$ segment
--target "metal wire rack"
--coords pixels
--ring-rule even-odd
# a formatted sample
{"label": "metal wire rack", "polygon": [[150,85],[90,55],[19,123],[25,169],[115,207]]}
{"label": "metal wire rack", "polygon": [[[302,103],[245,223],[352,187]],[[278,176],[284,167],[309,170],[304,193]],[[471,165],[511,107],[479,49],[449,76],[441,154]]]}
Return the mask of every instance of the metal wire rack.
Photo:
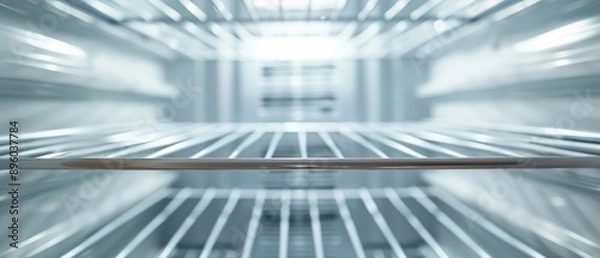
{"label": "metal wire rack", "polygon": [[136,170],[217,170],[282,169],[409,169],[552,168],[591,168],[600,167],[600,133],[559,129],[516,126],[478,124],[465,125],[441,123],[432,121],[411,124],[381,123],[374,124],[332,123],[186,124],[122,125],[107,127],[65,129],[25,134],[21,135],[21,167],[25,169],[113,169]]}
{"label": "metal wire rack", "polygon": [[[97,219],[90,219],[86,213],[63,219],[43,230],[25,238],[19,250],[0,251],[2,257],[255,257],[495,257],[500,254],[510,257],[593,257],[600,253],[597,239],[573,230],[567,225],[553,222],[532,214],[525,217],[498,216],[470,204],[437,186],[351,188],[329,185],[325,188],[312,187],[288,189],[189,188],[159,190],[133,205]],[[20,134],[20,169],[62,169],[67,170],[106,169],[217,170],[336,169],[340,173],[347,169],[469,169],[595,168],[599,167],[600,134],[570,130],[501,125],[448,123],[428,121],[416,123],[323,123],[189,124],[116,125],[92,128],[75,128]],[[582,173],[572,177],[548,169],[526,175],[584,190],[599,191],[591,176]],[[61,189],[67,185],[63,179],[80,180],[70,174],[45,184],[48,189]],[[29,173],[29,178],[45,173]],[[89,173],[74,173],[83,177]]]}
{"label": "metal wire rack", "polygon": [[[505,229],[496,221],[439,189],[410,187],[404,188],[315,190],[199,189],[167,189],[154,193],[100,227],[81,241],[71,241],[79,232],[92,225],[74,217],[37,234],[23,243],[21,250],[28,250],[27,257],[151,257],[254,257],[257,253],[262,257],[455,257],[461,253],[465,257],[492,257],[500,253],[509,257],[546,257],[554,255],[547,246],[539,246],[526,235],[533,235],[578,257],[592,257],[600,252],[598,244],[565,228],[559,228],[539,218],[530,217],[517,232]],[[17,251],[11,250],[1,254],[9,257]],[[453,245],[444,245],[440,241],[452,241]],[[374,241],[387,244],[373,246]]]}

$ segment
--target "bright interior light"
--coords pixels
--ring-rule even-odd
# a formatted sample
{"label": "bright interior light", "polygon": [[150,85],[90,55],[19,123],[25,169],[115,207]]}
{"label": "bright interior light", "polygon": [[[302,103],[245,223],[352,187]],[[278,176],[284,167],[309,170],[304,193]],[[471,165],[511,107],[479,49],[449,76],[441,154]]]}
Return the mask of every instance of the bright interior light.
{"label": "bright interior light", "polygon": [[287,10],[306,10],[310,4],[311,10],[331,10],[338,9],[344,6],[347,0],[282,0],[249,0],[256,8],[261,9],[267,9],[276,10],[280,8]]}
{"label": "bright interior light", "polygon": [[277,60],[319,60],[332,58],[339,48],[341,44],[337,39],[330,37],[266,37],[262,38],[257,38],[254,46],[255,52],[260,59]]}

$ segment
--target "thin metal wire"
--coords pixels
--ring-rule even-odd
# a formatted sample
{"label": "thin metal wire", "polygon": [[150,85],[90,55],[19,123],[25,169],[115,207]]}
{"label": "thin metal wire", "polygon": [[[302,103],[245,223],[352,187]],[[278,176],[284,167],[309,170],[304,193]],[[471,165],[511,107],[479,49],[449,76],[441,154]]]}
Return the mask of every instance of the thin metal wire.
{"label": "thin metal wire", "polygon": [[531,142],[540,145],[570,149],[579,151],[583,151],[591,153],[600,154],[600,144],[596,143],[579,142],[559,140],[539,137],[531,140]]}
{"label": "thin metal wire", "polygon": [[363,132],[362,134],[372,139],[395,149],[410,156],[418,158],[426,158],[427,156],[416,151],[410,148],[405,145],[401,144],[387,138],[381,136],[374,133],[365,133]]}
{"label": "thin metal wire", "polygon": [[369,212],[382,233],[384,237],[392,249],[396,257],[402,258],[406,258],[406,255],[403,250],[390,228],[384,217],[379,210],[376,204],[368,190],[364,188],[360,190],[360,195],[363,202],[368,211]]}
{"label": "thin metal wire", "polygon": [[281,139],[283,135],[283,132],[279,131],[274,134],[270,143],[268,149],[266,153],[265,158],[268,159],[272,158],[277,148],[277,146]]}
{"label": "thin metal wire", "polygon": [[100,153],[112,151],[116,149],[125,148],[132,146],[138,145],[141,143],[137,141],[130,141],[130,142],[111,144],[105,144],[97,146],[89,146],[84,148],[72,150],[67,152],[55,152],[39,156],[39,158],[48,158],[76,156],[85,156],[94,155]]}
{"label": "thin metal wire", "polygon": [[[57,244],[68,239],[83,230],[87,227],[91,226],[99,221],[77,217],[70,220],[66,221],[66,223],[62,223],[48,230],[44,231],[40,234],[36,235],[20,244],[19,247],[24,249],[28,245],[42,238],[46,235],[54,234],[56,231],[61,233],[49,240],[44,241],[42,245],[38,246],[26,255],[29,257],[34,257],[41,254],[48,249]],[[146,204],[150,205],[150,203],[155,203],[159,200],[153,198],[159,196],[163,198],[166,197],[166,191],[161,191],[158,195],[152,196],[147,200],[141,201],[144,205],[138,209],[144,209],[148,208]],[[81,219],[85,221],[84,223],[81,223]],[[138,206],[134,208],[137,211]],[[8,254],[9,252],[5,253]]]}
{"label": "thin metal wire", "polygon": [[[160,143],[173,141],[181,138],[181,133],[182,129],[178,129],[169,134],[163,133],[147,132],[143,130],[139,132],[122,132],[103,137],[103,141],[98,142],[93,140],[91,143],[84,139],[76,139],[80,137],[73,137],[77,140],[73,140],[50,138],[49,140],[65,141],[68,143],[60,144],[52,144],[41,146],[33,149],[31,145],[27,145],[28,150],[21,153],[21,155],[28,156],[35,156],[44,153],[49,153],[36,157],[41,158],[50,158],[74,156],[86,156],[123,148],[137,148],[132,146],[142,146],[141,149],[147,149],[148,147],[143,144],[150,140],[155,140]],[[110,139],[127,139],[116,143],[111,143]],[[8,158],[8,155],[2,157]],[[161,137],[166,137],[162,139]]]}
{"label": "thin metal wire", "polygon": [[116,132],[120,132],[129,131],[136,129],[135,125],[129,124],[115,124],[111,125],[105,125],[86,127],[67,128],[36,132],[21,134],[20,137],[26,140],[36,140],[48,138],[61,137],[72,137],[73,135],[100,134]]}
{"label": "thin metal wire", "polygon": [[406,7],[411,0],[397,0],[395,4],[388,9],[388,10],[384,12],[384,17],[386,20],[390,20],[394,17]]}
{"label": "thin metal wire", "polygon": [[168,17],[175,21],[179,21],[182,17],[182,15],[167,4],[165,3],[161,0],[148,0],[148,3],[152,5],[157,9]]}
{"label": "thin metal wire", "polygon": [[[83,158],[30,159],[24,158],[19,160],[21,169],[35,170],[44,169],[50,170],[61,169],[102,170],[110,169],[115,170],[190,170],[194,171],[217,170],[239,170],[243,171],[273,169],[299,169],[354,170],[373,169],[384,170],[431,169],[507,169],[511,168],[526,169],[561,168],[600,168],[600,158],[594,157],[501,157],[453,158],[350,158],[342,159],[320,158],[302,159],[286,158],[270,159],[230,159],[224,158],[208,159],[164,158],[151,159],[141,158]],[[0,166],[8,166],[8,161],[0,160]]]}
{"label": "thin metal wire", "polygon": [[[86,150],[86,148],[93,148],[98,146],[103,147],[108,143],[104,142],[93,142],[91,143],[83,141],[78,141],[76,142],[72,142],[68,143],[58,144],[32,149],[26,150],[19,153],[21,156],[25,156],[34,157],[46,153],[50,153],[63,150],[76,150],[81,149]],[[111,144],[111,148],[116,148],[112,146],[119,146],[122,144]],[[2,158],[7,158],[10,156],[7,154],[0,157]],[[176,137],[171,137],[174,138]]]}
{"label": "thin metal wire", "polygon": [[[234,44],[231,44],[230,41],[238,41],[243,44],[247,43],[230,34],[229,30],[225,28],[218,23],[212,22],[207,22],[207,14],[192,1],[186,0],[180,0],[180,3],[201,22],[208,24],[208,27],[214,34],[208,33],[203,29],[191,22],[185,22],[184,25],[185,30],[192,36],[200,41],[209,45],[214,49],[214,53],[222,54],[227,57],[230,57],[226,53],[230,53],[228,52],[222,52],[218,50],[223,48],[223,42],[227,42],[226,46],[229,46],[229,51],[234,52]],[[213,0],[212,2],[225,19],[230,21],[233,18],[231,14],[226,8],[222,2],[218,0]],[[213,28],[217,30],[219,33],[214,33]]]}
{"label": "thin metal wire", "polygon": [[[512,132],[513,133],[535,135],[545,137],[579,140],[600,142],[600,133],[596,132],[580,131],[568,129],[545,127],[536,127],[516,125],[491,124],[487,123],[468,123],[446,122],[443,124],[460,126],[464,128],[482,128],[494,131]],[[430,123],[442,123],[432,121]]]}
{"label": "thin metal wire", "polygon": [[323,141],[337,158],[344,158],[343,154],[342,153],[329,134],[330,133],[324,132],[318,132],[318,134]]}
{"label": "thin metal wire", "polygon": [[[592,232],[591,235],[600,236],[600,231],[595,223],[591,221],[593,218],[586,216],[586,215],[579,205],[575,202],[571,196],[571,194],[567,192],[563,192],[563,198],[569,203],[573,203],[572,207],[572,211],[577,215],[577,219],[588,231]],[[586,241],[579,237],[580,241],[586,242],[590,246],[600,249],[600,244],[594,242],[587,239],[585,239],[589,241]]]}
{"label": "thin metal wire", "polygon": [[[239,41],[242,46],[243,50],[247,48],[248,41],[254,37],[246,27],[237,21],[233,21],[235,17],[227,8],[226,4],[221,0],[212,0],[212,2],[215,7],[221,15],[227,22],[231,22],[232,27],[236,33],[239,39]],[[242,51],[242,55],[247,55],[246,51]],[[221,26],[216,23],[213,24],[216,26]],[[227,30],[224,27],[223,30]]]}
{"label": "thin metal wire", "polygon": [[148,142],[144,144],[131,147],[121,150],[116,151],[111,154],[107,156],[107,158],[116,157],[121,157],[136,153],[137,153],[165,146],[170,146],[179,142],[186,138],[183,136],[170,136],[154,141]]}
{"label": "thin metal wire", "polygon": [[410,15],[411,19],[416,20],[420,18],[425,15],[432,10],[437,6],[443,2],[442,0],[429,0],[422,5],[418,8],[413,11]]}
{"label": "thin metal wire", "polygon": [[589,151],[596,153],[600,152],[600,149],[596,143],[600,143],[600,134],[595,132],[579,131],[540,127],[513,126],[501,125],[493,126],[486,124],[463,124],[445,123],[430,121],[424,124],[423,127],[428,125],[437,130],[443,130],[444,132],[463,133],[485,132],[485,135],[494,136],[501,138],[513,139],[528,143],[540,145],[545,145],[560,148],[579,149]]}
{"label": "thin metal wire", "polygon": [[347,231],[355,253],[358,258],[367,258],[361,242],[360,237],[354,223],[349,210],[346,203],[344,192],[336,189],[335,194],[335,198],[340,216],[342,219],[345,227]]}
{"label": "thin metal wire", "polygon": [[368,0],[362,10],[357,14],[357,18],[359,21],[363,21],[372,13],[375,8],[380,2],[380,0]]}
{"label": "thin metal wire", "polygon": [[290,216],[291,194],[289,191],[285,191],[281,196],[280,224],[279,243],[279,258],[283,258],[287,257],[288,253],[289,236]]}
{"label": "thin metal wire", "polygon": [[219,12],[226,21],[229,21],[233,19],[234,18],[232,13],[228,10],[225,4],[222,0],[212,0],[212,2],[214,6]]}
{"label": "thin metal wire", "polygon": [[317,258],[323,258],[325,257],[323,245],[322,232],[321,227],[319,210],[317,192],[311,191],[308,196],[309,202],[309,208],[313,238],[314,242],[315,256]]}
{"label": "thin metal wire", "polygon": [[455,132],[446,130],[448,131],[443,131],[444,134],[455,136],[459,138],[467,140],[471,139],[477,142],[512,148],[518,148],[530,151],[550,153],[555,155],[566,156],[593,156],[587,153],[562,149],[546,146],[533,144],[529,142],[521,142],[517,140],[496,137],[484,134],[467,132]]}
{"label": "thin metal wire", "polygon": [[207,135],[204,137],[192,138],[187,140],[176,143],[164,148],[149,155],[149,158],[164,156],[197,145],[208,142],[221,137],[231,132],[234,128],[224,126],[222,127],[211,127],[217,132],[210,132],[211,129],[205,130],[201,130],[196,133]]}
{"label": "thin metal wire", "polygon": [[256,237],[259,225],[263,210],[263,206],[265,202],[266,191],[262,190],[257,191],[256,197],[254,205],[252,212],[252,216],[249,223],[248,228],[246,232],[246,237],[243,248],[241,258],[250,258]]}
{"label": "thin metal wire", "polygon": [[[498,125],[497,127],[486,124],[452,124],[436,122],[427,122],[427,124],[432,124],[436,128],[447,129],[444,131],[455,134],[460,133],[473,133],[474,130],[481,132],[485,132],[487,137],[482,137],[488,139],[496,134],[498,139],[514,139],[537,146],[541,145],[549,147],[553,147],[565,151],[570,150],[574,153],[568,155],[574,155],[580,151],[600,154],[600,148],[597,143],[600,143],[600,134],[595,132],[579,131],[552,128],[536,127],[516,126]],[[561,147],[568,150],[560,149]]]}
{"label": "thin metal wire", "polygon": [[[291,191],[287,189],[237,189],[240,193],[240,199],[253,200],[258,197],[258,192],[265,192],[265,199],[272,200],[279,200],[284,192]],[[305,196],[310,192],[315,192],[320,200],[335,200],[335,192],[330,189],[314,189],[306,190],[296,189],[295,192],[302,193],[298,195],[294,194],[291,197],[292,200],[305,200]],[[343,192],[345,199],[360,199],[359,193],[359,189],[351,188],[339,188],[335,191]],[[371,195],[375,198],[386,198],[386,188],[369,188]],[[405,187],[395,188],[395,189],[399,196],[403,198],[408,198],[412,197],[412,190]],[[224,189],[214,189],[215,193],[215,198],[228,198],[230,195],[231,189],[226,188]],[[189,189],[192,193],[192,198],[201,198],[206,190],[206,189],[198,188],[200,189]],[[178,189],[172,187],[170,196],[173,197],[178,190]],[[420,187],[426,191],[430,188],[427,187]]]}
{"label": "thin metal wire", "polygon": [[[27,254],[27,257],[33,257],[37,256],[41,254],[48,249],[57,244],[68,239],[77,233],[86,226],[92,225],[92,223],[78,224],[76,223],[80,221],[73,220],[68,222],[70,227],[65,227],[53,228],[50,230],[55,229],[63,229],[63,231],[57,236],[53,238],[48,241],[43,242],[43,244],[37,247]],[[23,249],[27,246],[23,242],[19,247]],[[27,244],[31,244],[31,242],[35,242],[35,240],[32,241]],[[36,235],[37,238],[42,236]],[[10,249],[11,252],[14,249]],[[11,254],[8,251],[7,254]],[[54,233],[50,232],[48,233]]]}
{"label": "thin metal wire", "polygon": [[414,199],[426,209],[429,213],[433,215],[435,219],[439,221],[445,227],[456,236],[479,257],[484,257],[491,258],[493,257],[489,254],[476,242],[459,226],[449,217],[420,189],[416,188],[412,188],[414,195]]}
{"label": "thin metal wire", "polygon": [[170,254],[174,251],[176,247],[179,242],[196,222],[200,216],[206,209],[215,197],[215,190],[211,189],[207,189],[200,200],[194,208],[188,215],[170,239],[157,258],[168,258]]}
{"label": "thin metal wire", "polygon": [[265,133],[262,131],[256,131],[247,138],[232,152],[229,156],[230,159],[235,158],[241,154],[244,150],[255,142],[262,137]]}
{"label": "thin metal wire", "polygon": [[220,139],[216,142],[202,150],[191,156],[191,158],[199,158],[209,154],[225,146],[238,139],[247,134],[246,132],[235,132],[233,133],[228,135]]}
{"label": "thin metal wire", "polygon": [[487,152],[494,153],[505,156],[520,157],[524,157],[524,155],[518,153],[513,151],[500,148],[486,144],[470,141],[465,141],[452,137],[436,133],[426,132],[414,132],[413,135],[418,135],[418,137],[431,141],[443,143],[452,145],[460,147],[465,147],[473,149]]}
{"label": "thin metal wire", "polygon": [[301,155],[301,157],[305,159],[308,158],[307,143],[307,136],[305,131],[298,131],[298,138],[299,148]]}
{"label": "thin metal wire", "polygon": [[450,258],[449,257],[440,245],[424,226],[421,222],[401,199],[398,195],[397,192],[390,188],[386,189],[386,195],[388,199],[397,210],[406,218],[409,223],[423,239],[431,248],[438,258],[443,258]]}
{"label": "thin metal wire", "polygon": [[545,256],[534,249],[506,232],[499,227],[482,216],[459,201],[452,197],[447,193],[442,193],[434,190],[430,190],[435,196],[435,197],[451,206],[452,208],[479,225],[486,230],[505,242],[519,250],[525,254],[529,257],[543,258]]}
{"label": "thin metal wire", "polygon": [[70,258],[79,256],[82,252],[86,250],[92,246],[100,240],[104,238],[120,227],[134,218],[158,202],[162,200],[168,195],[168,191],[160,191],[147,198],[124,213],[104,226],[99,230],[86,239],[61,257],[66,258]]}
{"label": "thin metal wire", "polygon": [[[189,130],[182,130],[180,133],[160,139],[155,141],[151,141],[143,144],[131,147],[121,150],[116,150],[111,154],[107,156],[107,158],[116,157],[120,157],[149,150],[160,147],[165,146],[169,146],[164,149],[162,149],[151,155],[152,157],[156,157],[169,154],[169,149],[176,148],[172,146],[177,146],[184,140],[189,136]],[[206,130],[210,130],[215,127],[210,126],[205,127],[201,127],[191,132],[198,133],[202,133]]]}
{"label": "thin metal wire", "polygon": [[386,136],[401,142],[407,143],[442,154],[447,155],[451,157],[466,157],[468,156],[456,151],[448,149],[444,147],[436,145],[418,138],[404,133],[400,133],[381,127],[383,126],[373,125],[372,128]]}
{"label": "thin metal wire", "polygon": [[181,4],[183,6],[193,15],[199,20],[201,21],[205,21],[207,20],[207,16],[205,12],[200,9],[199,7],[194,4],[192,0],[178,0]]}
{"label": "thin metal wire", "polygon": [[[89,131],[84,134],[74,134],[69,137],[60,136],[52,137],[46,137],[42,138],[38,137],[32,139],[30,138],[23,138],[28,136],[26,135],[21,137],[23,140],[19,143],[29,151],[45,147],[50,147],[62,144],[70,144],[85,141],[91,139],[95,140],[100,139],[107,141],[110,139],[117,139],[127,137],[131,140],[131,137],[138,137],[149,136],[150,132],[146,130],[139,130],[132,131],[121,128],[120,130],[111,130],[96,132],[93,134]],[[4,154],[8,153],[8,149],[4,150],[0,150],[0,153]],[[21,155],[24,153],[20,153]]]}
{"label": "thin metal wire", "polygon": [[[521,228],[549,241],[557,245],[571,253],[583,257],[596,257],[593,255],[600,252],[600,245],[589,239],[567,228],[560,226],[553,222],[549,221],[542,217],[537,216],[521,209],[514,209],[510,214],[503,214],[504,219],[511,222],[511,224]],[[522,198],[529,199],[530,195],[524,195]],[[519,189],[523,191],[529,190],[529,188],[525,189]],[[528,202],[533,205],[533,200]],[[592,249],[586,248],[591,247]]]}
{"label": "thin metal wire", "polygon": [[[41,246],[35,249],[28,254],[28,256],[32,256],[39,253],[55,244],[67,239],[86,226],[91,224],[92,220],[88,220],[87,223],[83,223],[78,226],[72,226],[82,217],[78,216],[64,222],[57,224],[50,228],[38,233],[31,237],[19,243],[19,247],[21,250],[25,250],[32,244],[40,240],[60,232],[60,235],[46,242]],[[18,251],[20,249],[12,249],[12,248],[0,253],[0,257],[8,257],[12,254]]]}
{"label": "thin metal wire", "polygon": [[235,208],[239,200],[240,194],[239,190],[233,189],[230,196],[227,201],[213,228],[210,233],[204,245],[204,247],[199,257],[200,258],[208,258],[210,255],[214,246],[218,239],[218,238],[226,224],[231,214]]}
{"label": "thin metal wire", "polygon": [[[596,243],[568,229],[560,227],[544,219],[522,211],[523,210],[516,210],[511,213],[503,215],[503,218],[516,226],[532,233],[557,245],[571,253],[582,257],[591,258],[595,256],[593,254],[600,252],[600,246]],[[594,251],[581,249],[581,244],[594,248]],[[526,194],[523,198],[527,198]]]}
{"label": "thin metal wire", "polygon": [[345,130],[341,130],[340,133],[350,139],[358,143],[365,148],[371,151],[381,158],[388,158],[390,157],[381,150],[372,144],[356,133],[351,130],[347,129]]}
{"label": "thin metal wire", "polygon": [[128,256],[161,225],[168,219],[170,215],[174,213],[188,198],[191,194],[189,190],[182,189],[161,212],[148,223],[119,253],[116,257],[119,258],[125,258]]}

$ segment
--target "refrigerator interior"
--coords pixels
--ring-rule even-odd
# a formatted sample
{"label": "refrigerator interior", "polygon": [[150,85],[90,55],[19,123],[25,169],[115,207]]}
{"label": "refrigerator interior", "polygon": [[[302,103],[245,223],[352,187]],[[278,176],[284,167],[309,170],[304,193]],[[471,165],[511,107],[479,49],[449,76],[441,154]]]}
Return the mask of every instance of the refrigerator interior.
{"label": "refrigerator interior", "polygon": [[[5,124],[0,175],[3,243],[0,247],[0,257],[426,257],[600,257],[600,175],[600,85],[600,2],[591,0],[86,0],[0,1],[0,121],[18,121],[18,230],[15,234],[10,159],[16,154],[9,146],[10,124]],[[8,246],[17,234],[19,249]]]}

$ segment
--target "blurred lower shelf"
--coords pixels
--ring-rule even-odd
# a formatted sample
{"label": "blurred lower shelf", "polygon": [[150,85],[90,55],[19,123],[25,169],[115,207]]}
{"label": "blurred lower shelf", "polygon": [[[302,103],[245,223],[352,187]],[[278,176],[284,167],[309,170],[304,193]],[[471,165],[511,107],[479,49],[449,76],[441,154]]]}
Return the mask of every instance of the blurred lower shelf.
{"label": "blurred lower shelf", "polygon": [[[23,242],[18,251],[3,252],[2,257],[240,257],[554,257],[558,254],[567,254],[571,257],[593,257],[600,252],[599,244],[582,236],[536,217],[528,217],[510,227],[453,197],[440,189],[409,187],[405,188],[314,190],[214,189],[165,189],[152,194],[101,225],[90,224],[82,218],[74,217],[35,235]],[[96,228],[83,236],[79,233],[90,227]]]}

